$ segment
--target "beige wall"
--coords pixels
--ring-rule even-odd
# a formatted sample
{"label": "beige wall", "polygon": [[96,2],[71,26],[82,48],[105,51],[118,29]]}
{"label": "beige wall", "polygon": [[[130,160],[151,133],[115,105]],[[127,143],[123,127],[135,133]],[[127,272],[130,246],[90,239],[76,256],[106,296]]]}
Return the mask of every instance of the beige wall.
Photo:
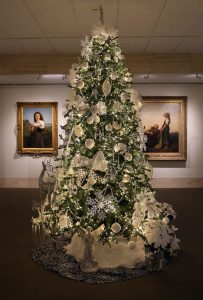
{"label": "beige wall", "polygon": [[[41,170],[41,162],[42,158],[34,158],[27,156],[20,156],[16,154],[16,102],[31,101],[58,101],[59,107],[58,113],[59,117],[59,125],[64,123],[63,113],[65,110],[65,100],[69,92],[69,88],[65,86],[33,86],[22,86],[0,86],[0,118],[1,122],[0,131],[0,173],[1,183],[3,179],[8,180],[15,180],[23,178],[31,182],[35,182]],[[188,158],[186,162],[177,161],[171,162],[153,162],[154,170],[154,178],[199,178],[203,178],[203,154],[202,156],[203,143],[203,85],[185,85],[155,84],[151,85],[141,84],[136,86],[144,96],[165,96],[169,95],[174,96],[188,96]],[[59,133],[61,133],[60,125],[59,127]]]}

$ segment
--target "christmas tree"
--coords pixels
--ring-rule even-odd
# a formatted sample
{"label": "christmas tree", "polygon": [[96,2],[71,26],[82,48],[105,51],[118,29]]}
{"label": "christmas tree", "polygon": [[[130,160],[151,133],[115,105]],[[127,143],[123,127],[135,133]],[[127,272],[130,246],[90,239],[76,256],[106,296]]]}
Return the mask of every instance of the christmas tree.
{"label": "christmas tree", "polygon": [[[72,88],[67,101],[66,122],[63,127],[65,135],[60,137],[63,142],[61,146],[62,154],[57,160],[57,179],[49,213],[45,211],[44,226],[54,234],[70,233],[72,238],[71,242],[66,248],[67,253],[73,255],[78,261],[82,261],[82,269],[97,270],[100,251],[105,258],[105,266],[118,267],[116,266],[136,267],[136,263],[144,260],[147,252],[153,255],[161,252],[165,255],[173,256],[178,248],[178,240],[175,233],[177,229],[171,224],[176,215],[170,204],[156,202],[155,193],[151,186],[152,169],[144,153],[146,140],[140,119],[141,101],[140,95],[132,86],[132,76],[125,64],[123,55],[115,33],[100,28],[94,32],[91,38],[87,37],[82,41],[82,47],[81,56],[77,64],[73,64],[70,74],[70,81]],[[112,257],[109,252],[115,253],[116,249],[121,262],[107,263]],[[126,263],[121,263],[124,254]],[[139,255],[138,261],[134,258]],[[130,262],[125,258],[129,256]],[[99,265],[102,267],[102,261]]]}

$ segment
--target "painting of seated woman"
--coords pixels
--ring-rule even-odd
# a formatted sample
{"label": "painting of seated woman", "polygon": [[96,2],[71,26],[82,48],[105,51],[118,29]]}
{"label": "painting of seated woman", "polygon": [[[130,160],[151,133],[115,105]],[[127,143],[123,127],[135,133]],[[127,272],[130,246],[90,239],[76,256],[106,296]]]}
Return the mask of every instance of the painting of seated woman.
{"label": "painting of seated woman", "polygon": [[144,97],[141,115],[142,123],[144,129],[144,133],[147,138],[146,147],[146,152],[149,156],[149,159],[156,160],[164,159],[165,160],[186,160],[186,100],[181,98],[181,99],[170,97]]}

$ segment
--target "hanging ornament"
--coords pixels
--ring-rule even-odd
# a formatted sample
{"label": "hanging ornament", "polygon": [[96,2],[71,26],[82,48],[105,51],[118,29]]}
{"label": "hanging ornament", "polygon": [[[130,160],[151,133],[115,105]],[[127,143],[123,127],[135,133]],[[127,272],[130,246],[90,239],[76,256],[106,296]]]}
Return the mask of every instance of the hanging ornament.
{"label": "hanging ornament", "polygon": [[153,169],[151,164],[147,161],[145,167],[145,172],[147,176],[151,179],[153,175]]}
{"label": "hanging ornament", "polygon": [[67,214],[62,214],[61,216],[60,214],[59,221],[59,227],[62,229],[66,227],[68,227],[68,223]]}
{"label": "hanging ornament", "polygon": [[99,101],[96,105],[97,109],[97,112],[102,115],[105,115],[106,114],[107,106],[106,108],[105,102],[101,101]]}
{"label": "hanging ornament", "polygon": [[128,183],[130,180],[130,176],[128,174],[124,174],[122,181],[125,183]]}
{"label": "hanging ornament", "polygon": [[91,149],[94,147],[95,143],[93,139],[87,139],[86,138],[85,143],[86,148]]}
{"label": "hanging ornament", "polygon": [[120,112],[124,111],[123,110],[123,105],[118,101],[114,101],[113,106],[113,108],[112,108],[115,113]]}
{"label": "hanging ornament", "polygon": [[123,57],[121,51],[121,49],[119,49],[115,51],[115,54],[118,59],[122,59]]}
{"label": "hanging ornament", "polygon": [[64,155],[69,156],[70,154],[70,149],[67,145],[66,148],[64,152]]}
{"label": "hanging ornament", "polygon": [[106,38],[104,35],[100,35],[97,41],[99,41],[97,42],[101,45],[105,44]]}
{"label": "hanging ornament", "polygon": [[112,123],[111,125],[110,123],[106,125],[105,128],[107,131],[112,131],[113,129]]}
{"label": "hanging ornament", "polygon": [[126,92],[122,92],[120,96],[121,100],[124,101],[128,100],[128,98],[129,98],[127,93]]}
{"label": "hanging ornament", "polygon": [[77,82],[77,84],[76,84],[79,89],[83,89],[84,85],[85,85],[84,82],[85,81],[79,80]]}
{"label": "hanging ornament", "polygon": [[113,127],[116,131],[117,130],[121,129],[122,125],[116,121],[114,121],[113,123]]}
{"label": "hanging ornament", "polygon": [[127,152],[126,152],[124,156],[124,159],[128,161],[132,161],[132,154]]}
{"label": "hanging ornament", "polygon": [[87,118],[87,123],[89,124],[93,124],[94,120],[93,116],[91,116]]}
{"label": "hanging ornament", "polygon": [[66,175],[70,176],[68,175],[74,175],[74,169],[71,167],[69,167],[66,173]]}
{"label": "hanging ornament", "polygon": [[81,137],[84,133],[82,127],[79,125],[75,125],[74,129],[74,133],[77,137]]}
{"label": "hanging ornament", "polygon": [[108,163],[106,159],[105,158],[103,151],[98,151],[100,152],[97,152],[93,158],[93,162],[92,167],[93,170],[96,170],[104,172],[107,170]]}
{"label": "hanging ornament", "polygon": [[112,224],[111,228],[112,232],[117,233],[119,233],[121,230],[121,225],[118,223],[116,222]]}
{"label": "hanging ornament", "polygon": [[117,152],[123,153],[127,151],[127,146],[126,145],[122,143],[119,143],[114,146],[114,151]]}
{"label": "hanging ornament", "polygon": [[111,84],[108,78],[106,79],[105,80],[102,85],[102,90],[105,97],[106,97],[110,94],[111,90]]}
{"label": "hanging ornament", "polygon": [[100,123],[100,118],[97,114],[94,118],[94,119],[96,123]]}
{"label": "hanging ornament", "polygon": [[125,170],[123,170],[127,173],[133,173],[134,172],[134,168],[131,166],[127,166]]}
{"label": "hanging ornament", "polygon": [[74,87],[76,86],[77,78],[77,71],[72,65],[72,68],[70,70],[70,76],[69,74],[70,78],[69,76],[70,80],[69,78],[71,86]]}
{"label": "hanging ornament", "polygon": [[105,62],[106,61],[110,61],[111,59],[111,55],[108,53],[106,53],[104,57]]}
{"label": "hanging ornament", "polygon": [[167,225],[170,223],[170,219],[168,217],[164,217],[162,220],[163,223]]}
{"label": "hanging ornament", "polygon": [[117,78],[117,73],[114,71],[112,71],[110,75],[111,80],[116,80]]}
{"label": "hanging ornament", "polygon": [[87,69],[88,71],[89,66],[88,62],[84,62],[81,64],[81,68],[86,71]]}

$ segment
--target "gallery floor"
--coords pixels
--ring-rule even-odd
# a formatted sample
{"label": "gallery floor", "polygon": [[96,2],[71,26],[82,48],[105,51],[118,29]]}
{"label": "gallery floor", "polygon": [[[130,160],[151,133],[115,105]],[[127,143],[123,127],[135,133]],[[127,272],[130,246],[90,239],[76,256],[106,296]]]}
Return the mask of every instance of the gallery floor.
{"label": "gallery floor", "polygon": [[0,227],[1,231],[0,240],[0,298],[3,300],[11,299],[28,300],[36,299],[43,300],[79,300],[98,300],[102,299],[111,300],[124,299],[157,300],[162,299],[166,300],[170,299],[197,299],[199,293],[202,292],[203,278],[203,227],[202,223],[203,199],[203,189],[159,189],[157,192],[157,200],[167,202],[173,205],[178,214],[176,224],[179,228],[179,236],[181,239],[181,250],[178,256],[163,271],[133,280],[116,283],[96,284],[88,284],[63,278],[55,273],[43,270],[41,266],[35,263],[31,258],[32,240],[31,225],[30,221],[31,217],[31,202],[39,197],[39,193],[38,189],[5,189],[0,189]]}

